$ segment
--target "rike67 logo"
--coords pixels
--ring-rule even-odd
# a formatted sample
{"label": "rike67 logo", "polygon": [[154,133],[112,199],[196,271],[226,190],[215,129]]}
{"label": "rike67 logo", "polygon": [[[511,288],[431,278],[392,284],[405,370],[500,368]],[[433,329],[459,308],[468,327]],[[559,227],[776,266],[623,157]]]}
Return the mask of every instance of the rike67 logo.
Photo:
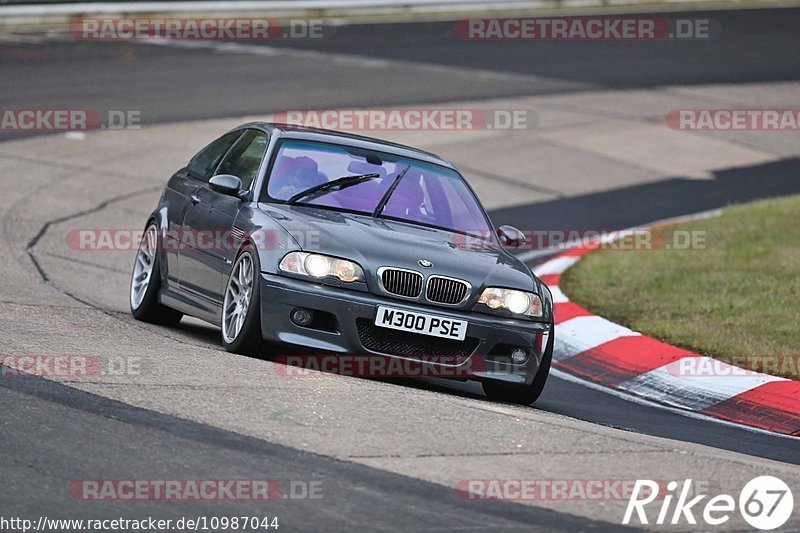
{"label": "rike67 logo", "polygon": [[[701,518],[706,525],[721,526],[730,520],[734,515],[738,505],[738,511],[749,525],[759,530],[774,530],[785,524],[793,514],[793,495],[788,485],[778,478],[771,476],[759,476],[749,481],[742,489],[737,500],[732,495],[722,494],[712,497],[702,494],[691,497],[692,491],[692,479],[687,479],[682,484],[673,480],[666,484],[666,494],[658,494],[663,485],[651,480],[637,480],[627,506],[622,523],[631,525],[634,513],[639,524],[650,524],[647,511],[654,511],[658,507],[658,513],[654,523],[658,525],[698,524],[697,518]],[[646,509],[647,505],[656,502],[651,508]]]}

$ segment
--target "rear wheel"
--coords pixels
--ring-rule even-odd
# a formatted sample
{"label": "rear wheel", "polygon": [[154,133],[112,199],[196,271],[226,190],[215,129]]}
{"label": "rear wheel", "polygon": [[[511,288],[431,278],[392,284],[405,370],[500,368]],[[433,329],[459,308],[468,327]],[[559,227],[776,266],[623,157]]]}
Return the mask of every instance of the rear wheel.
{"label": "rear wheel", "polygon": [[527,405],[534,403],[540,396],[544,389],[549,373],[552,357],[554,338],[554,328],[551,328],[547,346],[541,362],[533,381],[530,385],[523,386],[506,384],[501,382],[491,381],[483,382],[482,387],[488,398],[494,401]]}
{"label": "rear wheel", "polygon": [[158,302],[158,294],[161,286],[159,233],[156,225],[152,222],[146,229],[138,249],[131,277],[130,292],[129,300],[131,312],[136,319],[143,321],[162,325],[173,326],[179,322],[183,315],[179,312],[163,305]]}
{"label": "rear wheel", "polygon": [[260,268],[255,247],[249,246],[243,249],[237,257],[228,280],[224,296],[222,315],[222,342],[225,349],[231,352],[250,355],[261,355],[266,347],[261,331],[260,292],[258,283]]}

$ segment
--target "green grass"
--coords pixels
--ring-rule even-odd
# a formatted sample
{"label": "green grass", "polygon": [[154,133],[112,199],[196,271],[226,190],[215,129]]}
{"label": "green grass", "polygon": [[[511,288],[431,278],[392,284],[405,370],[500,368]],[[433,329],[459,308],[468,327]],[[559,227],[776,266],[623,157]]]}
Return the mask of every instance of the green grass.
{"label": "green grass", "polygon": [[[640,251],[601,250],[588,255],[562,277],[561,285],[570,299],[595,313],[660,340],[709,356],[777,355],[799,357],[800,353],[800,195],[728,208],[718,217],[662,229],[665,243],[672,243],[676,231],[705,232],[706,243],[703,248],[685,250],[663,249]],[[795,379],[800,378],[794,370],[776,372]]]}

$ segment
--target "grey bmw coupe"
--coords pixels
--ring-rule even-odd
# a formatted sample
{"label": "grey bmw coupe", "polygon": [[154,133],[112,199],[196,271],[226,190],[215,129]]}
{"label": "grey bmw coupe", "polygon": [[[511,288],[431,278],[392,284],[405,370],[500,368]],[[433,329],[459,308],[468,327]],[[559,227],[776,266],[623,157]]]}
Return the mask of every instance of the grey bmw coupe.
{"label": "grey bmw coupe", "polygon": [[347,354],[412,361],[431,368],[465,369],[458,378],[478,380],[489,398],[530,405],[541,395],[550,369],[554,338],[552,295],[547,287],[520,261],[506,250],[524,244],[524,234],[511,226],[494,227],[469,185],[450,163],[430,153],[397,144],[338,132],[269,123],[249,123],[238,127],[210,143],[171,177],[147,223],[135,261],[130,288],[130,306],[135,319],[175,326],[185,313],[221,327],[222,345],[231,352],[276,355],[279,345],[293,345],[316,353]]}

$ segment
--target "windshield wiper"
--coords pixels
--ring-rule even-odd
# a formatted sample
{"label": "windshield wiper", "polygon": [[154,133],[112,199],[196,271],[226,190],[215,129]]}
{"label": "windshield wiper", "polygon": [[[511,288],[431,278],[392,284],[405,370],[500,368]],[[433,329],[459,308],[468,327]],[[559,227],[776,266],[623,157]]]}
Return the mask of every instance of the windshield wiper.
{"label": "windshield wiper", "polygon": [[372,215],[374,217],[378,217],[382,212],[389,199],[399,184],[402,179],[410,168],[410,164],[404,168],[395,179],[376,207]]}
{"label": "windshield wiper", "polygon": [[296,194],[289,198],[286,202],[288,204],[296,203],[298,200],[309,197],[313,199],[333,191],[339,191],[366,181],[379,178],[381,174],[375,173],[366,174],[340,177],[329,182],[318,185]]}

